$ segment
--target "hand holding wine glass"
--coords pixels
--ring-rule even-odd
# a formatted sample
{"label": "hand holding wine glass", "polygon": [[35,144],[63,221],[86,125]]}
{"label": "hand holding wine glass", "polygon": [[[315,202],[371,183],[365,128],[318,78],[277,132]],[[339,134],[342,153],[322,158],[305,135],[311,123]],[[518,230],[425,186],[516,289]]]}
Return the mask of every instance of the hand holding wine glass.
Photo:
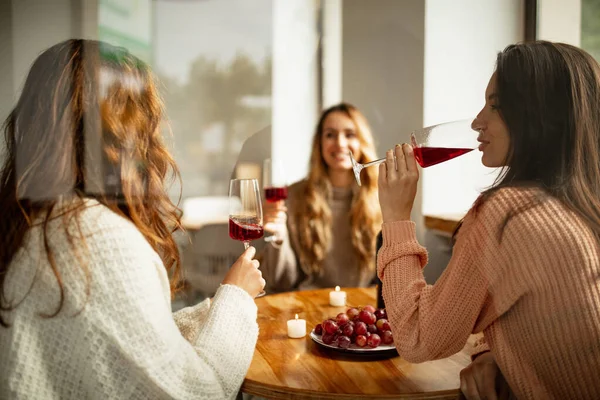
{"label": "hand holding wine glass", "polygon": [[232,266],[223,279],[222,284],[231,284],[239,287],[248,292],[249,295],[253,298],[258,297],[259,293],[264,293],[263,290],[266,283],[259,268],[259,261],[254,259],[256,252],[255,247],[248,247]]}
{"label": "hand holding wine glass", "polygon": [[284,205],[288,195],[287,181],[285,175],[284,169],[280,162],[276,162],[269,158],[264,160],[263,165],[263,187],[265,192],[264,217],[264,228],[273,235],[265,237],[265,242],[276,242],[281,241],[283,236],[282,231],[286,229],[287,215],[287,209]]}
{"label": "hand holding wine glass", "polygon": [[[233,179],[230,181],[229,198],[229,235],[232,239],[242,241],[246,250],[248,250],[250,241],[263,237],[263,224],[261,198],[257,179]],[[257,297],[266,294],[263,290]]]}
{"label": "hand holding wine glass", "polygon": [[389,222],[409,220],[417,190],[417,185],[419,177],[419,172],[415,157],[415,153],[411,145],[405,144],[398,145],[393,149],[387,151],[385,162],[380,165],[378,184],[379,199],[382,215],[383,222]]}

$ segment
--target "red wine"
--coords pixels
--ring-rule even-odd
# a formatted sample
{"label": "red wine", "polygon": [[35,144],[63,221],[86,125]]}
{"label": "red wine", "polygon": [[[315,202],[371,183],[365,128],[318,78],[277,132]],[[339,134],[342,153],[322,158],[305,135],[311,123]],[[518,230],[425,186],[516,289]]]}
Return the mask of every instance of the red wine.
{"label": "red wine", "polygon": [[250,241],[261,238],[263,235],[263,226],[256,222],[258,218],[238,217],[231,217],[229,220],[229,235],[232,239],[242,241]]}
{"label": "red wine", "polygon": [[287,187],[269,187],[265,188],[265,197],[268,202],[276,202],[278,201],[287,199],[288,195],[288,191]]}
{"label": "red wine", "polygon": [[423,168],[435,165],[467,153],[474,149],[468,148],[451,148],[429,147],[418,147],[414,149],[415,157],[417,161]]}

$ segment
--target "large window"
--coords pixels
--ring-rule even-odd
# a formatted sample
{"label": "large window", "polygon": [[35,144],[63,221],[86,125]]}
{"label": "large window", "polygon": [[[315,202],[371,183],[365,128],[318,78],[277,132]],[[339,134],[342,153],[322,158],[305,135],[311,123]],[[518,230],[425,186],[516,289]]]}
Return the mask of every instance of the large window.
{"label": "large window", "polygon": [[581,47],[594,56],[596,60],[600,60],[600,0],[581,0]]}
{"label": "large window", "polygon": [[[226,194],[229,177],[244,140],[271,123],[272,37],[272,0],[191,0],[187,1],[153,0],[99,0],[98,33],[100,39],[123,46],[151,64],[160,81],[168,119],[165,125],[165,136],[172,149],[182,175],[184,197],[219,195]],[[179,194],[179,188],[176,184],[172,189],[174,198]]]}

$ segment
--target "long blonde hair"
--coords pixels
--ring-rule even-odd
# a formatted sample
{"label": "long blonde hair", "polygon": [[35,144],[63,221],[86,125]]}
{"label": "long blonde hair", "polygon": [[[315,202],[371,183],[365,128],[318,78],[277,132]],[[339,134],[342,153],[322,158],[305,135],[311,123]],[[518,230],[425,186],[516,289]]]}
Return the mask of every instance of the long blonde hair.
{"label": "long blonde hair", "polygon": [[[322,269],[322,262],[326,256],[330,245],[332,233],[331,225],[332,221],[329,201],[332,195],[332,190],[328,172],[328,167],[323,157],[321,149],[321,143],[324,122],[331,113],[340,112],[349,117],[356,124],[358,138],[360,142],[360,155],[357,161],[364,163],[375,159],[375,149],[371,130],[364,115],[352,104],[342,103],[324,110],[317,125],[313,140],[305,197],[301,199],[295,217],[300,245],[298,256],[302,264],[307,266],[312,273],[319,274]],[[362,186],[356,191],[353,197],[350,213],[352,236],[352,245],[358,259],[361,272],[374,272],[375,244],[375,239],[381,224],[381,217],[377,194],[377,168],[367,168],[362,172],[361,179]]]}

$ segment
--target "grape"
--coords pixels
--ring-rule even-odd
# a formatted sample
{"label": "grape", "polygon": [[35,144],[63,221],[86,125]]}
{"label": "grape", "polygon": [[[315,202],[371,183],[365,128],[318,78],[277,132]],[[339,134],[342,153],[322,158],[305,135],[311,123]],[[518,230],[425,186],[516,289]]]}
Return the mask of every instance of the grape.
{"label": "grape", "polygon": [[315,333],[315,334],[320,335],[324,332],[323,331],[322,324],[317,324],[314,329]]}
{"label": "grape", "polygon": [[330,334],[334,334],[338,329],[338,326],[336,322],[332,320],[328,320],[324,321],[322,326],[324,331]]}
{"label": "grape", "polygon": [[356,335],[366,335],[367,331],[367,325],[363,322],[358,322],[355,324],[354,331]]}
{"label": "grape", "polygon": [[391,331],[391,328],[389,323],[387,319],[378,319],[376,323],[377,328],[380,332],[387,331]]}
{"label": "grape", "polygon": [[360,311],[356,308],[349,308],[346,312],[346,313],[350,320],[351,320],[358,316],[359,312]]}
{"label": "grape", "polygon": [[336,317],[336,321],[339,326],[340,324],[340,326],[345,324],[350,320],[348,316],[344,313],[339,313]]}
{"label": "grape", "polygon": [[343,335],[338,338],[338,347],[343,348],[347,348],[350,346],[351,342],[350,338],[347,336],[346,336]]}
{"label": "grape", "polygon": [[333,343],[335,339],[334,335],[326,332],[322,334],[322,340],[324,343],[329,345]]}
{"label": "grape", "polygon": [[375,307],[374,307],[371,305],[367,305],[363,307],[362,310],[367,311],[371,313],[374,313],[376,311]]}
{"label": "grape", "polygon": [[375,315],[377,320],[384,319],[384,318],[387,319],[387,314],[385,310],[385,309],[382,308],[375,310],[374,315]]}
{"label": "grape", "polygon": [[343,334],[344,335],[350,337],[353,335],[354,331],[354,326],[349,323],[345,325],[342,330]]}
{"label": "grape", "polygon": [[374,333],[370,335],[367,340],[367,345],[372,348],[376,348],[381,342],[381,339],[379,335],[375,333]]}
{"label": "grape", "polygon": [[376,319],[373,313],[369,311],[363,309],[359,314],[359,317],[361,321],[367,324],[374,324],[376,321]]}
{"label": "grape", "polygon": [[366,336],[362,335],[357,335],[355,341],[356,345],[360,347],[364,347],[367,343],[367,339]]}
{"label": "grape", "polygon": [[368,324],[367,327],[367,331],[371,333],[377,333],[377,329],[376,325],[372,324]]}
{"label": "grape", "polygon": [[387,330],[388,331],[384,331],[381,336],[382,343],[387,344],[389,344],[388,345],[393,343],[393,335],[391,331]]}

